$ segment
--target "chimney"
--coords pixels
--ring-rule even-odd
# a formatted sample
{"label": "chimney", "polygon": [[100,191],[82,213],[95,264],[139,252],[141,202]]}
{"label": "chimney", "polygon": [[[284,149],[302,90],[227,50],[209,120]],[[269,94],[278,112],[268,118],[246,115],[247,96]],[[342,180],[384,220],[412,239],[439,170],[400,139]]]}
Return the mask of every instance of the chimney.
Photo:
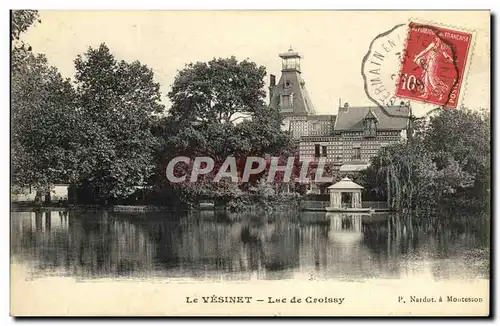
{"label": "chimney", "polygon": [[271,103],[272,99],[275,87],[276,87],[276,76],[272,74],[270,76],[270,80],[269,93],[270,101]]}

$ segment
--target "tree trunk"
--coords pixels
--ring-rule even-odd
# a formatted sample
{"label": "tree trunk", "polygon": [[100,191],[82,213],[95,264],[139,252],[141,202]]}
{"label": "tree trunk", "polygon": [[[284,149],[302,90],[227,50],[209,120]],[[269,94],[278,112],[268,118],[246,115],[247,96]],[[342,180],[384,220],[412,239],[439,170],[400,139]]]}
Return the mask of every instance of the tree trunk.
{"label": "tree trunk", "polygon": [[51,193],[50,189],[46,191],[45,194],[45,204],[50,204],[51,202]]}
{"label": "tree trunk", "polygon": [[42,192],[40,190],[36,190],[35,201],[34,199],[35,204],[41,204]]}

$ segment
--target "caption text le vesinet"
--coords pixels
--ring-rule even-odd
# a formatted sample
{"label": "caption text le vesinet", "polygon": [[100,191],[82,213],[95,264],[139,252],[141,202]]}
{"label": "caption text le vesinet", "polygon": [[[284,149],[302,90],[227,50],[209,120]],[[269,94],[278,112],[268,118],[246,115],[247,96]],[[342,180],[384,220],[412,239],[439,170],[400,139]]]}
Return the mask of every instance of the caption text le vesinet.
{"label": "caption text le vesinet", "polygon": [[311,296],[303,297],[296,296],[288,297],[272,297],[256,298],[249,296],[221,296],[211,295],[213,296],[190,297],[186,297],[186,303],[218,303],[241,304],[248,304],[256,302],[262,303],[273,304],[299,303],[314,304],[337,304],[339,305],[343,303],[345,299],[344,297],[315,297]]}

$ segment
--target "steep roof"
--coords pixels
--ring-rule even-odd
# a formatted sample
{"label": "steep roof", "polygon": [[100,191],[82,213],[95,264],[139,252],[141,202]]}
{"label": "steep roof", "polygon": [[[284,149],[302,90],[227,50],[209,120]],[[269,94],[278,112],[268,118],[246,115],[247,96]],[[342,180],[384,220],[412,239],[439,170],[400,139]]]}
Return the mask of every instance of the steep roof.
{"label": "steep roof", "polygon": [[[272,91],[272,97],[270,103],[271,107],[278,107],[284,116],[289,115],[295,116],[315,114],[315,109],[302,77],[301,76],[299,71],[295,70],[284,70],[278,82]],[[280,95],[289,95],[293,93],[293,107],[291,111],[285,110],[288,108],[281,108],[280,101]],[[285,83],[289,83],[290,87],[285,87]]]}
{"label": "steep roof", "polygon": [[299,75],[299,78],[301,82],[301,84],[303,95],[304,100],[309,113],[311,114],[315,114],[316,112],[315,106],[314,105],[312,101],[309,93],[306,87],[305,86],[305,82],[302,77],[302,76]]}
{"label": "steep roof", "polygon": [[377,129],[382,130],[402,130],[407,127],[409,114],[409,108],[406,106],[399,106],[387,107],[383,110],[376,106],[371,107],[343,107],[339,109],[334,129],[337,131],[359,131],[363,130],[363,121],[367,115],[371,113],[378,120]]}
{"label": "steep roof", "polygon": [[373,112],[372,108],[370,108],[366,116],[365,115],[365,119],[374,119],[378,122],[379,120],[375,113]]}

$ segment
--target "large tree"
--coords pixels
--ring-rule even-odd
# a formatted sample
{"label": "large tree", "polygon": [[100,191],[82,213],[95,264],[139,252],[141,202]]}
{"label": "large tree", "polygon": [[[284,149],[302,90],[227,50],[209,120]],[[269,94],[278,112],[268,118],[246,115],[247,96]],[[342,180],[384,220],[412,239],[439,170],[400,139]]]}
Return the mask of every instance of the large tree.
{"label": "large tree", "polygon": [[31,186],[38,190],[48,190],[53,183],[70,182],[75,181],[78,177],[78,173],[81,149],[79,141],[80,119],[75,103],[75,93],[70,82],[62,78],[55,68],[49,66],[44,56],[27,53],[16,70],[12,72],[11,102],[12,120],[12,168],[13,184],[22,187]]}
{"label": "large tree", "polygon": [[470,187],[470,194],[478,198],[485,197],[490,186],[491,152],[491,122],[489,112],[484,110],[472,110],[465,108],[461,108],[456,110],[444,110],[438,115],[430,119],[428,126],[424,131],[424,146],[436,155],[434,159],[440,170],[448,167],[451,169],[460,169],[465,173],[470,174],[474,183],[474,187]]}
{"label": "large tree", "polygon": [[172,103],[166,125],[167,149],[172,152],[196,155],[210,155],[217,161],[223,161],[227,155],[254,155],[275,154],[292,149],[291,140],[288,134],[281,131],[282,119],[277,109],[269,108],[265,102],[264,78],[266,74],[265,68],[247,60],[239,62],[233,57],[225,59],[214,59],[207,63],[200,63],[190,64],[178,74],[168,95]]}
{"label": "large tree", "polygon": [[12,11],[11,30],[12,50],[11,91],[11,145],[12,183],[17,189],[31,187],[37,191],[37,199],[44,192],[48,192],[54,183],[71,182],[78,179],[78,175],[81,147],[79,140],[80,120],[75,101],[75,92],[69,80],[62,77],[55,67],[50,67],[45,56],[32,53],[31,48],[19,39],[38,18],[38,12],[31,10]]}
{"label": "large tree", "polygon": [[82,56],[78,56],[75,61],[76,71],[76,80],[79,108],[85,116],[88,127],[85,139],[87,151],[85,175],[83,177],[83,182],[93,195],[101,199],[123,198],[134,192],[137,186],[146,185],[154,170],[154,152],[159,144],[157,137],[152,133],[158,115],[164,108],[160,101],[159,84],[154,81],[154,75],[151,69],[137,61],[131,62],[117,61],[106,45],[102,43],[97,49],[91,48]]}
{"label": "large tree", "polygon": [[[283,155],[292,153],[295,149],[290,135],[281,130],[282,119],[278,110],[267,106],[265,100],[264,78],[266,74],[265,68],[247,60],[239,62],[233,57],[214,59],[205,63],[199,62],[188,65],[178,73],[168,95],[172,103],[168,116],[163,123],[165,144],[159,172],[163,176],[167,162],[175,156],[183,155],[188,157],[208,156],[214,159],[216,168],[229,156],[234,156],[240,169],[248,156]],[[219,193],[215,187],[222,186],[220,193],[227,194],[224,183],[206,186],[201,181],[196,185],[186,185],[182,188],[196,195],[204,193],[204,188],[215,194]],[[169,182],[163,178],[159,181],[164,185]]]}

